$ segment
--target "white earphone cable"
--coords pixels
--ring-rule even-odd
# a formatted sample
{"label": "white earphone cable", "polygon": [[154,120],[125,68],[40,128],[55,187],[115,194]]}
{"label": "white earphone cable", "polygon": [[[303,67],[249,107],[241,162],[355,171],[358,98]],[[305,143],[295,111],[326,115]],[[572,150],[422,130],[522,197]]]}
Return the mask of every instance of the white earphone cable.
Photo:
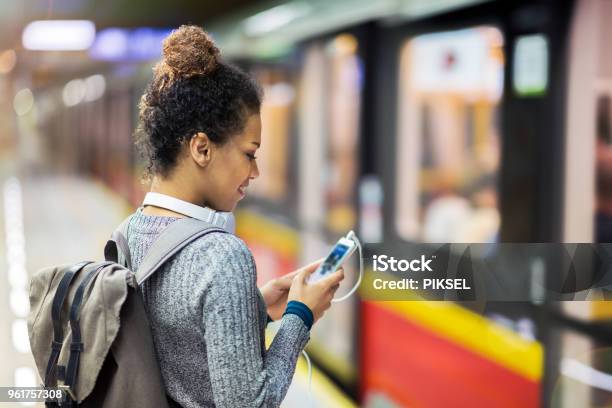
{"label": "white earphone cable", "polygon": [[354,294],[359,287],[361,283],[364,273],[363,269],[363,265],[362,246],[359,239],[353,231],[350,231],[346,238],[353,240],[357,246],[359,251],[359,272],[358,279],[355,285],[344,295],[331,301],[335,303],[344,301]]}
{"label": "white earphone cable", "polygon": [[[362,246],[358,238],[354,232],[350,231],[346,238],[353,240],[356,244],[358,248],[359,252],[359,273],[357,281],[355,285],[344,295],[338,298],[332,299],[332,302],[336,303],[344,301],[354,294],[359,287],[362,281],[364,272],[362,250]],[[308,367],[308,405],[312,407],[311,383],[312,385],[312,364],[310,359],[306,351],[302,349],[302,353],[306,360]]]}

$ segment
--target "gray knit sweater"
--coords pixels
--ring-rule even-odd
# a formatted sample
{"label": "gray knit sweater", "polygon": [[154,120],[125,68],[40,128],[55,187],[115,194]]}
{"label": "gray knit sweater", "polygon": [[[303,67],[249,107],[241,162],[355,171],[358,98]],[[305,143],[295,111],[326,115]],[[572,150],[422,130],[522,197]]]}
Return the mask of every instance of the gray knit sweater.
{"label": "gray knit sweater", "polygon": [[[283,317],[278,331],[269,349],[265,349],[264,334],[267,318],[265,303],[256,283],[256,269],[252,255],[242,240],[229,233],[212,232],[191,243],[169,261],[141,286],[152,330],[153,338],[167,394],[182,407],[278,407],[285,396],[292,379],[299,354],[309,339],[309,331],[299,316],[287,314]],[[137,269],[151,244],[163,229],[179,218],[147,215],[138,210],[130,223],[127,234],[134,269]]]}

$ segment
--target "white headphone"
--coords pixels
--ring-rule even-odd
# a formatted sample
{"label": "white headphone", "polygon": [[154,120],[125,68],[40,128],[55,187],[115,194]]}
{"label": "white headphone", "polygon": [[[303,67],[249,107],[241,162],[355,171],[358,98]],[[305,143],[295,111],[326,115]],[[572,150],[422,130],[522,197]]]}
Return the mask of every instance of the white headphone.
{"label": "white headphone", "polygon": [[235,233],[235,220],[232,212],[226,212],[216,211],[207,207],[203,207],[168,195],[152,192],[148,192],[145,197],[142,206],[151,205],[173,211],[180,214],[196,219],[207,222],[225,230],[226,231],[233,234]]}

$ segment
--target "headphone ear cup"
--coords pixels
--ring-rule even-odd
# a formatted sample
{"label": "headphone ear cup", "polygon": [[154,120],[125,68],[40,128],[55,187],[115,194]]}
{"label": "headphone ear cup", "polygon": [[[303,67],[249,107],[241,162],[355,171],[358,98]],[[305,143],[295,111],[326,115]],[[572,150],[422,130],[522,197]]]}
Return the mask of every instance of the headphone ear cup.
{"label": "headphone ear cup", "polygon": [[223,229],[230,233],[235,234],[235,219],[233,213],[229,212],[215,212],[213,219],[213,224],[218,227]]}

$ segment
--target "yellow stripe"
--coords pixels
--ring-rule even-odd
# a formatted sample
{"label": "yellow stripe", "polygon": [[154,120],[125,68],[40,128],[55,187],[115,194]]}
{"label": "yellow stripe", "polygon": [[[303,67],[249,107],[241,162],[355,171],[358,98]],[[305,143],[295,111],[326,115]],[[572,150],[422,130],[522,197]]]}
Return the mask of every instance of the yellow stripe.
{"label": "yellow stripe", "polygon": [[[349,398],[319,370],[315,366],[312,369],[312,375],[311,392],[313,396],[318,402],[322,402],[319,406],[339,408],[355,408],[358,406]],[[308,370],[305,358],[302,356],[298,362],[296,370],[296,380],[306,389],[308,389]]]}
{"label": "yellow stripe", "polygon": [[307,348],[307,352],[315,358],[316,358],[319,363],[323,365],[344,383],[351,383],[355,381],[356,371],[354,367],[344,359],[329,351],[322,342],[312,338],[308,344]]}
{"label": "yellow stripe", "polygon": [[237,228],[237,235],[245,240],[255,242],[276,252],[284,257],[291,258],[296,257],[299,252],[299,237],[295,230],[287,226],[277,222],[271,221],[270,219],[248,210],[240,210],[235,213]]}
{"label": "yellow stripe", "polygon": [[[590,301],[591,311],[591,317],[595,320],[604,320],[612,318],[612,302],[608,301],[598,300],[596,301]],[[575,301],[571,303],[576,303]]]}
{"label": "yellow stripe", "polygon": [[[371,302],[397,314],[432,331],[440,336],[460,345],[508,369],[533,381],[537,381],[542,377],[543,363],[543,347],[539,342],[525,339],[513,331],[495,322],[452,302],[444,301],[424,301],[414,292],[407,292],[403,290],[389,290],[384,293],[386,300]],[[363,299],[380,299],[381,294],[375,292],[372,280],[376,277],[367,269],[360,289]],[[385,274],[377,273],[376,278]],[[389,274],[389,280],[394,279]]]}
{"label": "yellow stripe", "polygon": [[510,330],[458,305],[450,302],[436,301],[387,301],[385,302],[372,302],[377,305],[425,327],[446,338],[508,369],[533,381],[537,381],[542,377],[543,355],[543,348],[539,342],[527,340]]}

